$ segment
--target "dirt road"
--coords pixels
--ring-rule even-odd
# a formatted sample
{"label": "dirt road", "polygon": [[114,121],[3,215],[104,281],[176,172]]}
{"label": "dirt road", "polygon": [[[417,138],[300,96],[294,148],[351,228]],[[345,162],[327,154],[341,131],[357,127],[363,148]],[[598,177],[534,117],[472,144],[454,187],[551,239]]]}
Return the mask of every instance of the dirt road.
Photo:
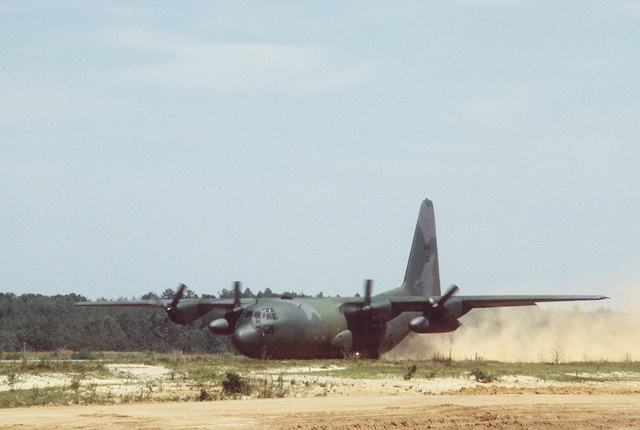
{"label": "dirt road", "polygon": [[594,394],[550,395],[528,394],[468,395],[419,395],[411,394],[338,397],[237,400],[210,402],[134,404],[108,406],[75,406],[5,409],[0,412],[0,429],[227,429],[374,429],[423,428],[561,429],[571,428],[588,429],[640,429],[640,394]]}

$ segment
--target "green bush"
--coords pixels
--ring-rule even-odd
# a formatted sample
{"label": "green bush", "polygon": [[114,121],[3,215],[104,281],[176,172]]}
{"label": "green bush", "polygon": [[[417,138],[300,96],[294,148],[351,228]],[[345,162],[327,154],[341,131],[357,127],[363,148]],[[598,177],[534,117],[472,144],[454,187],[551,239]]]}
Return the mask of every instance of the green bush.
{"label": "green bush", "polygon": [[246,395],[250,393],[250,387],[248,383],[240,377],[241,376],[234,372],[226,372],[226,380],[222,381],[223,392],[228,395],[235,395],[239,394]]}
{"label": "green bush", "polygon": [[94,354],[86,348],[84,348],[79,351],[75,352],[72,353],[70,358],[74,360],[94,360],[95,358]]}
{"label": "green bush", "polygon": [[476,381],[483,383],[489,383],[495,380],[495,379],[494,375],[493,375],[477,368],[472,370],[471,375],[471,376],[475,377]]}
{"label": "green bush", "polygon": [[413,376],[417,370],[418,366],[416,364],[412,364],[414,365],[407,366],[407,370],[403,377],[405,381],[406,380],[410,380]]}

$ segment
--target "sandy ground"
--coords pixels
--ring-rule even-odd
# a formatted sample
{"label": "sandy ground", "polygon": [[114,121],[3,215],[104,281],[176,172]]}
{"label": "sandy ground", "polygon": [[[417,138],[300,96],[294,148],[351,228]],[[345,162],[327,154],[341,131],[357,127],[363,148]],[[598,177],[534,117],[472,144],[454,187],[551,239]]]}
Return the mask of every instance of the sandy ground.
{"label": "sandy ground", "polygon": [[[291,368],[277,374],[286,382],[286,398],[228,400],[197,402],[165,402],[107,405],[32,407],[0,410],[0,429],[313,429],[422,429],[426,428],[477,429],[566,429],[640,429],[640,382],[636,374],[609,375],[620,380],[576,383],[562,383],[521,376],[505,377],[488,384],[478,382],[470,378],[414,378],[408,381],[395,378],[357,380],[320,376],[316,373],[327,369]],[[124,393],[154,384],[154,393],[163,387],[156,400],[171,399],[163,396],[181,388],[170,380],[168,369],[158,366],[121,364],[108,366],[114,378],[90,380],[97,388]],[[20,382],[21,388],[68,385],[70,381],[68,375],[25,376]],[[272,380],[275,376],[266,372],[255,376]],[[8,390],[7,384],[0,380],[0,390]]]}
{"label": "sandy ground", "polygon": [[[604,373],[597,375],[581,374],[582,378],[590,376],[609,380],[572,383],[543,380],[529,376],[518,375],[503,377],[491,383],[481,383],[470,377],[449,377],[423,378],[415,377],[410,380],[395,378],[355,379],[319,375],[317,373],[343,369],[334,365],[331,367],[294,367],[248,374],[255,384],[261,385],[260,381],[267,380],[275,390],[280,384],[283,392],[282,396],[273,395],[268,397],[305,397],[393,395],[414,394],[418,395],[463,394],[469,395],[528,394],[640,394],[640,375],[636,373]],[[167,401],[176,400],[199,393],[200,387],[184,382],[179,375],[175,380],[170,377],[171,371],[165,367],[140,364],[108,364],[112,377],[84,377],[81,381],[82,390],[93,389],[97,393],[109,393],[115,397],[144,393],[143,400]],[[26,390],[49,387],[68,387],[75,376],[68,374],[47,373],[39,375],[21,375],[14,388]],[[11,390],[6,377],[0,377],[0,392]],[[220,387],[205,387],[211,394],[221,391]],[[253,397],[260,397],[254,392]]]}
{"label": "sandy ground", "polygon": [[521,394],[477,395],[424,395],[408,394],[340,397],[236,400],[212,402],[134,404],[107,406],[36,407],[1,410],[0,429],[252,429],[374,429],[425,428],[560,429],[572,428],[587,429],[640,429],[640,394],[548,395]]}

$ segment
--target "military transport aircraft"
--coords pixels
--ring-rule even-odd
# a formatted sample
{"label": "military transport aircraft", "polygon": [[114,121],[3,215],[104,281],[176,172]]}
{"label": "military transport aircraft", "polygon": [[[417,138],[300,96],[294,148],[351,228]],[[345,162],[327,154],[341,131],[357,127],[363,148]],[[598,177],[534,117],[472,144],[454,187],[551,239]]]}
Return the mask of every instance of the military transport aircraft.
{"label": "military transport aircraft", "polygon": [[480,308],[534,305],[541,302],[554,302],[600,300],[609,297],[586,295],[539,295],[453,296],[459,289],[454,285],[445,294],[441,294],[433,203],[427,199],[422,202],[403,283],[397,288],[372,296],[372,280],[366,280],[364,297],[297,298],[287,295],[277,298],[264,298],[254,299],[240,298],[240,283],[234,283],[235,299],[182,299],[185,287],[182,283],[172,299],[153,300],[84,302],[74,304],[78,306],[127,306],[161,308],[166,311],[168,319],[177,324],[189,324],[211,312],[213,319],[207,328],[215,335],[231,335],[232,344],[244,355],[255,358],[294,359],[342,357],[346,354],[358,354],[364,357],[375,358],[392,349],[410,333],[441,333],[454,331],[461,326],[459,318],[474,308]]}

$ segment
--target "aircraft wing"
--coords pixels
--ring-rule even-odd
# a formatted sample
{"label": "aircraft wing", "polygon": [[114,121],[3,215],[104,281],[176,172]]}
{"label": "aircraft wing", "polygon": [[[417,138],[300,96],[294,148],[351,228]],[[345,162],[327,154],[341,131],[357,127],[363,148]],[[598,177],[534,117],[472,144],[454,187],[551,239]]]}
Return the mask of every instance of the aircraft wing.
{"label": "aircraft wing", "polygon": [[81,302],[74,303],[74,306],[83,307],[150,307],[165,308],[170,302],[170,300],[161,299],[157,300],[141,300],[119,301],[103,301]]}
{"label": "aircraft wing", "polygon": [[[83,307],[146,307],[166,309],[172,303],[172,299],[159,299],[155,300],[152,299],[148,300],[127,300],[80,302],[74,304],[74,306]],[[181,306],[197,306],[201,309],[213,310],[216,309],[233,309],[236,305],[233,299],[183,299],[179,302]],[[243,306],[255,302],[255,299],[241,299],[239,303]]]}
{"label": "aircraft wing", "polygon": [[553,302],[582,301],[588,301],[608,299],[608,297],[604,296],[572,295],[534,295],[512,296],[466,296],[454,297],[454,299],[459,299],[465,307],[474,308],[504,307],[517,306],[530,306],[538,304],[536,303]]}
{"label": "aircraft wing", "polygon": [[221,318],[228,314],[232,314],[237,317],[242,311],[244,306],[255,302],[255,299],[180,299],[181,292],[172,299],[129,300],[107,301],[83,302],[75,303],[74,306],[85,307],[131,307],[160,308],[167,312],[169,319],[175,323],[180,324],[191,324],[196,320],[213,311],[213,318]]}
{"label": "aircraft wing", "polygon": [[181,284],[172,299],[160,299],[156,298],[145,300],[128,300],[106,301],[84,302],[75,303],[74,306],[89,307],[135,307],[160,308],[166,311],[169,319],[175,323],[180,324],[192,324],[196,320],[211,312],[214,318],[220,318],[228,316],[233,319],[234,324],[237,319],[244,310],[244,306],[253,303],[255,299],[246,298],[242,300],[240,290],[240,282],[234,282],[234,299],[228,298],[220,299],[208,298],[182,299],[186,286]]}
{"label": "aircraft wing", "polygon": [[[447,306],[461,306],[465,313],[474,308],[508,307],[519,306],[533,306],[538,303],[551,302],[588,301],[608,299],[609,297],[604,296],[586,295],[484,295],[482,296],[454,296],[447,300]],[[420,312],[424,310],[425,305],[430,299],[422,296],[407,296],[403,297],[394,297],[390,300],[394,309],[400,312]],[[433,296],[430,302],[437,302],[442,298],[439,296]]]}

